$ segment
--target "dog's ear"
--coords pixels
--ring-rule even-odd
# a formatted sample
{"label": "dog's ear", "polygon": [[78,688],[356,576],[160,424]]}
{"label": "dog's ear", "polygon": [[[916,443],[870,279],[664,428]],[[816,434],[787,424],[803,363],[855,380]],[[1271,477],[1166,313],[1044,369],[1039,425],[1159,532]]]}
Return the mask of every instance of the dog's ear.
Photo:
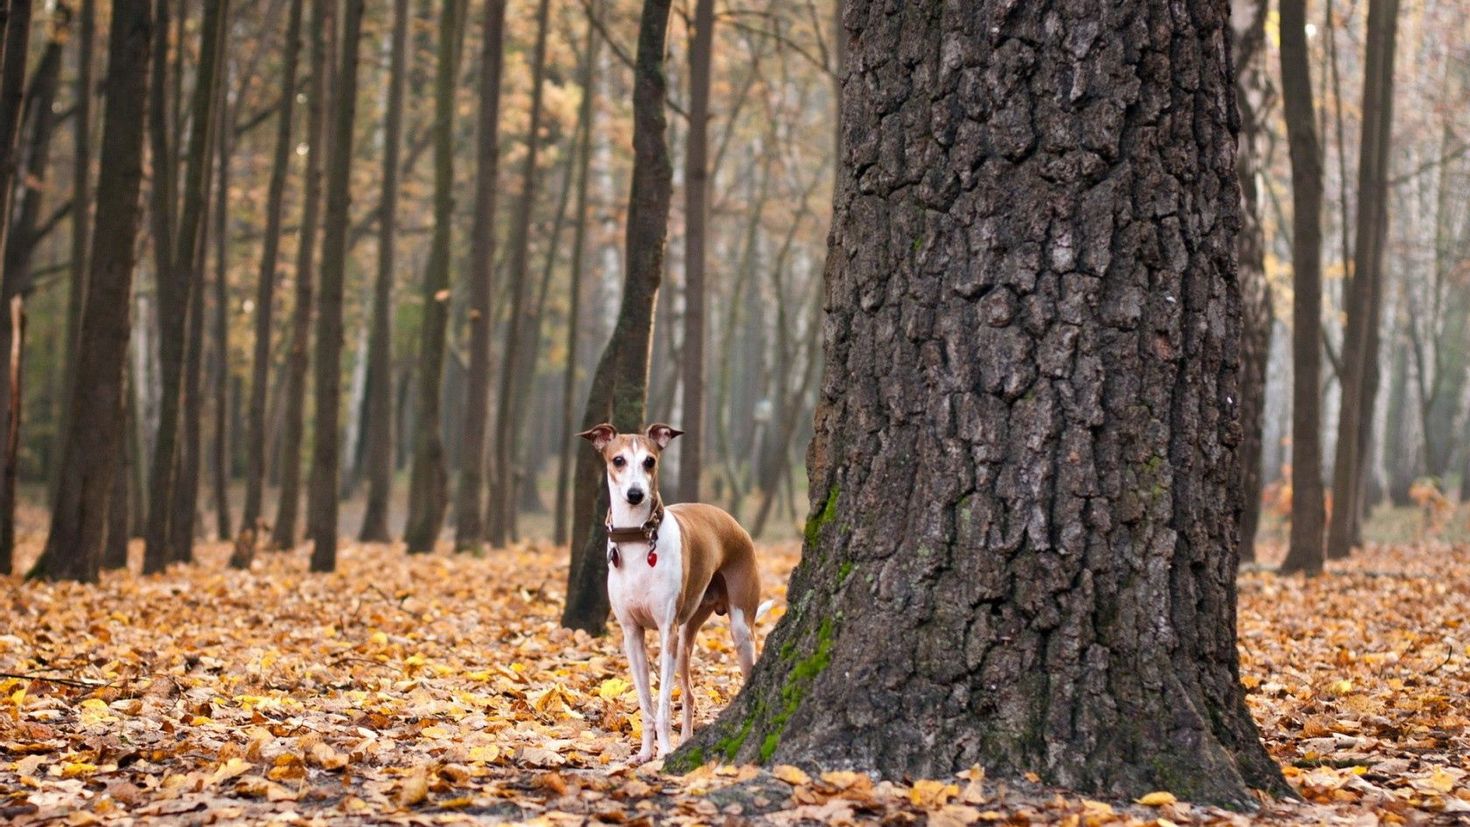
{"label": "dog's ear", "polygon": [[670,442],[676,437],[680,436],[684,432],[662,423],[656,423],[649,426],[646,431],[647,437],[658,445],[661,450],[667,447]]}
{"label": "dog's ear", "polygon": [[595,450],[602,451],[618,434],[616,430],[610,423],[603,423],[576,435],[591,442]]}

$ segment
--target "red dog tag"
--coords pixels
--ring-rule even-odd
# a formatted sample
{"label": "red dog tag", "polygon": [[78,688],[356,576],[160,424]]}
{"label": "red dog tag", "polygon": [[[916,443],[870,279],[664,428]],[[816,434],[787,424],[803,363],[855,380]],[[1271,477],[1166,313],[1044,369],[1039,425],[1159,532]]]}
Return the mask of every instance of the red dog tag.
{"label": "red dog tag", "polygon": [[655,567],[657,560],[657,555],[656,550],[650,550],[647,556],[647,562],[650,567]]}

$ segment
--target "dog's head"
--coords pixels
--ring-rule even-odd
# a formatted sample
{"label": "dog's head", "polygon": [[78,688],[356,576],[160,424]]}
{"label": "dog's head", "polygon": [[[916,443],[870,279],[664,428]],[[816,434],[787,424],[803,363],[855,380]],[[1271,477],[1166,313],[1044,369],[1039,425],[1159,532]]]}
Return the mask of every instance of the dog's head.
{"label": "dog's head", "polygon": [[619,434],[611,424],[603,423],[579,434],[582,438],[587,439],[602,456],[606,465],[610,496],[636,506],[658,491],[658,473],[661,452],[672,440],[683,432],[661,423],[650,424],[642,434]]}

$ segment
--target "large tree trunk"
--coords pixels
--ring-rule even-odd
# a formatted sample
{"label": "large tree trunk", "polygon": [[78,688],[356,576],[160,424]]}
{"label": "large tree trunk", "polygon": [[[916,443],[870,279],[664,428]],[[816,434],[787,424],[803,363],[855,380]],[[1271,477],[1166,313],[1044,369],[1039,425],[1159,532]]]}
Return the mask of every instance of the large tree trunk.
{"label": "large tree trunk", "polygon": [[62,469],[46,548],[30,575],[90,582],[97,580],[118,462],[122,460],[124,438],[124,360],[128,350],[132,278],[136,262],[135,245],[141,211],[139,203],[151,29],[148,3],[121,3],[112,11],[104,122],[97,193],[96,232],[92,234],[88,296],[83,308],[77,354],[77,381],[68,395],[68,430],[62,442]]}
{"label": "large tree trunk", "polygon": [[1320,573],[1324,562],[1324,511],[1321,445],[1321,305],[1322,299],[1321,260],[1322,162],[1315,124],[1306,35],[1305,0],[1282,0],[1280,18],[1283,103],[1292,172],[1293,211],[1292,216],[1293,302],[1292,506],[1290,544],[1281,572]]}
{"label": "large tree trunk", "polygon": [[705,302],[706,230],[708,214],[708,129],[714,18],[714,0],[697,0],[690,49],[690,114],[685,171],[685,305],[682,362],[682,426],[685,432],[679,443],[679,501],[696,502],[700,497],[700,481],[703,469],[705,391]]}
{"label": "large tree trunk", "polygon": [[438,30],[434,132],[434,230],[424,279],[422,328],[418,360],[418,399],[405,540],[409,553],[431,552],[440,532],[448,505],[448,486],[441,419],[442,383],[449,310],[454,194],[454,94],[463,29],[459,22],[460,0],[443,0]]}
{"label": "large tree trunk", "polygon": [[338,530],[339,423],[343,298],[347,246],[346,235],[350,221],[350,178],[357,91],[358,57],[365,0],[346,0],[336,89],[334,98],[333,149],[327,175],[325,225],[323,238],[320,300],[315,360],[315,421],[311,479],[312,491],[308,530],[313,546],[310,567],[313,572],[335,571]]}
{"label": "large tree trunk", "polygon": [[578,117],[579,131],[576,166],[576,200],[569,286],[569,301],[566,332],[566,363],[563,377],[561,434],[553,531],[554,545],[568,544],[569,503],[572,467],[576,459],[575,413],[577,398],[582,295],[586,254],[586,233],[588,222],[588,183],[597,82],[595,72],[600,41],[591,15],[599,13],[589,6],[582,67],[579,83],[583,95]]}
{"label": "large tree trunk", "polygon": [[324,162],[327,146],[326,128],[328,105],[327,97],[333,86],[330,76],[333,47],[329,38],[335,26],[336,0],[314,0],[310,24],[312,76],[308,91],[307,139],[308,152],[295,275],[295,304],[288,361],[285,412],[281,450],[280,489],[276,521],[273,527],[272,546],[283,549],[295,546],[300,502],[301,470],[301,449],[304,433],[306,384],[314,295],[315,250],[320,214]]}
{"label": "large tree trunk", "polygon": [[74,384],[82,302],[86,291],[87,258],[92,209],[91,165],[92,153],[91,137],[93,121],[92,112],[95,84],[93,72],[96,16],[95,0],[82,0],[77,38],[76,106],[73,115],[72,217],[71,260],[67,305],[63,382],[63,412],[58,434],[65,434],[67,429],[65,399]]}
{"label": "large tree trunk", "polygon": [[0,255],[6,249],[9,230],[12,198],[19,159],[18,141],[25,91],[32,4],[29,0],[11,0],[5,4],[3,30],[0,36],[3,52],[0,56]]}
{"label": "large tree trunk", "polygon": [[1265,24],[1269,3],[1265,0],[1236,0],[1232,5],[1232,51],[1237,71],[1235,89],[1240,116],[1237,168],[1242,194],[1242,227],[1237,239],[1243,322],[1241,349],[1240,403],[1242,439],[1240,447],[1242,502],[1239,555],[1241,562],[1255,562],[1255,540],[1261,511],[1262,469],[1262,445],[1267,371],[1273,322],[1271,294],[1265,271],[1265,235],[1261,220],[1261,207],[1256,178],[1261,166],[1270,86],[1264,60]]}
{"label": "large tree trunk", "polygon": [[[636,56],[634,96],[634,160],[625,239],[625,283],[620,309],[611,337],[599,360],[582,420],[584,429],[608,420],[621,431],[630,432],[641,427],[646,399],[654,307],[663,272],[672,179],[664,111],[667,86],[663,65],[670,0],[645,0],[641,14]],[[571,558],[563,626],[602,633],[609,609],[606,587],[605,531],[601,516],[608,507],[605,473],[597,453],[586,449],[579,453],[576,471]]]}
{"label": "large tree trunk", "polygon": [[[245,553],[232,560],[233,564],[248,567],[261,527],[266,447],[266,420],[276,277],[282,222],[282,206],[293,146],[292,127],[296,95],[292,92],[282,92],[265,213],[266,220],[256,295],[252,375],[247,415],[245,498],[242,517],[242,548],[248,547]],[[291,0],[282,64],[281,89],[296,90],[304,0]]]}
{"label": "large tree trunk", "polygon": [[395,0],[384,136],[381,197],[379,209],[378,266],[373,291],[372,317],[369,343],[365,438],[367,445],[366,470],[369,484],[363,522],[359,535],[360,541],[385,543],[391,540],[388,519],[393,470],[392,339],[392,290],[395,272],[395,247],[397,230],[398,170],[402,133],[404,88],[407,72],[407,35],[410,15],[408,0]]}
{"label": "large tree trunk", "polygon": [[1399,0],[1369,0],[1359,165],[1353,276],[1348,291],[1347,316],[1342,353],[1344,366],[1332,490],[1334,506],[1328,525],[1326,555],[1334,560],[1347,557],[1356,538],[1377,385],[1378,335],[1382,288],[1382,252],[1387,233],[1387,177],[1393,102],[1393,68]]}
{"label": "large tree trunk", "polygon": [[485,466],[485,434],[488,416],[490,378],[492,309],[499,132],[500,79],[502,74],[505,6],[504,0],[486,0],[482,25],[482,45],[474,217],[471,234],[471,262],[468,274],[469,324],[469,372],[456,500],[456,549],[477,551],[484,538],[484,523],[480,506]]}
{"label": "large tree trunk", "polygon": [[487,512],[487,538],[492,546],[503,546],[509,538],[514,519],[516,479],[519,471],[516,449],[520,442],[521,419],[516,402],[529,393],[534,366],[535,342],[526,335],[534,324],[530,293],[529,249],[531,223],[534,211],[538,176],[537,163],[540,141],[541,108],[549,16],[549,0],[538,0],[537,34],[533,53],[529,127],[526,139],[527,148],[521,175],[522,187],[511,238],[510,290],[511,296],[491,461],[492,478]]}
{"label": "large tree trunk", "polygon": [[1036,772],[1048,783],[1119,797],[1165,788],[1194,800],[1250,807],[1252,787],[1286,791],[1252,723],[1238,678],[1234,587],[1240,495],[1237,449],[1240,307],[1233,244],[1239,221],[1227,24],[1222,4],[1192,4],[1184,14],[1162,0],[1110,6],[975,3],[962,15],[847,0],[844,18],[851,52],[842,101],[843,140],[826,277],[825,367],[809,468],[812,514],[784,616],[742,694],[670,764],[722,755],[730,760],[842,765],[895,777],[943,777],[978,763],[999,776]]}
{"label": "large tree trunk", "polygon": [[[159,258],[170,258],[168,270],[158,272],[159,334],[163,392],[150,481],[149,517],[145,543],[144,572],[160,572],[168,563],[188,561],[192,555],[192,515],[181,516],[185,509],[192,511],[194,500],[187,467],[198,460],[189,454],[198,384],[189,376],[192,330],[203,322],[193,295],[203,288],[199,268],[208,206],[209,169],[213,161],[213,134],[217,96],[216,76],[221,65],[227,0],[205,0],[198,76],[192,98],[187,168],[174,250]],[[155,203],[173,196],[165,182],[156,179],[155,186],[165,186]],[[155,234],[155,245],[163,239]]]}

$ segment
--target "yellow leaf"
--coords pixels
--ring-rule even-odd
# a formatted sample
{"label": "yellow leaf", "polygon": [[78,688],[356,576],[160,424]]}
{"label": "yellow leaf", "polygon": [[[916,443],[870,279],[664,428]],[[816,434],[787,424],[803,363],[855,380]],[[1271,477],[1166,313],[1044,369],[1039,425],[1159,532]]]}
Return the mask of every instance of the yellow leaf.
{"label": "yellow leaf", "polygon": [[73,778],[91,775],[97,771],[98,767],[94,764],[83,762],[70,762],[63,765],[62,772],[62,778]]}
{"label": "yellow leaf", "polygon": [[427,798],[429,790],[429,783],[427,769],[421,766],[414,769],[402,782],[398,796],[398,802],[401,807],[408,807],[421,803]]}
{"label": "yellow leaf", "polygon": [[925,779],[916,780],[909,792],[910,802],[915,806],[931,809],[942,807],[949,799],[959,793],[958,786],[940,781]]}
{"label": "yellow leaf", "polygon": [[614,700],[628,692],[631,686],[628,681],[614,677],[603,681],[599,686],[596,693],[603,699],[609,701]]}
{"label": "yellow leaf", "polygon": [[488,763],[494,762],[499,758],[501,751],[498,745],[486,745],[471,747],[468,754],[470,760]]}
{"label": "yellow leaf", "polygon": [[810,779],[809,775],[797,767],[791,765],[783,764],[773,768],[772,772],[776,778],[794,786],[804,785],[810,783]]}
{"label": "yellow leaf", "polygon": [[1147,794],[1140,798],[1136,799],[1136,803],[1146,806],[1159,807],[1176,803],[1178,799],[1172,793],[1165,791],[1156,791]]}
{"label": "yellow leaf", "polygon": [[219,766],[211,775],[207,781],[207,785],[213,785],[225,780],[239,776],[250,770],[252,766],[249,762],[239,758],[231,758]]}

